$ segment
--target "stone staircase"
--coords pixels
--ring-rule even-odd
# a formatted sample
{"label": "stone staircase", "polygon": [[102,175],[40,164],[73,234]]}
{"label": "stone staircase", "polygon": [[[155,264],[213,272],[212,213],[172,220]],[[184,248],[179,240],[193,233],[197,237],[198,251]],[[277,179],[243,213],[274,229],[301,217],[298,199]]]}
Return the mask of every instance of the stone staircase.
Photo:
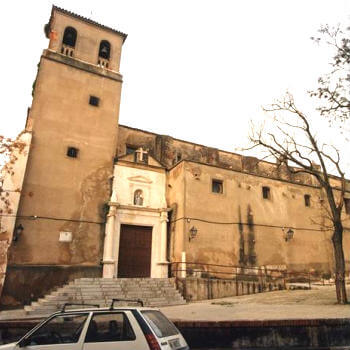
{"label": "stone staircase", "polygon": [[[152,306],[156,307],[174,305],[179,305],[187,303],[175,287],[174,280],[166,278],[119,278],[115,279],[97,278],[80,278],[69,283],[32,303],[24,308],[23,316],[37,316],[49,314],[60,309],[64,303],[74,303],[97,304],[102,307],[109,306],[113,298],[130,299],[141,299],[145,306]],[[117,303],[114,305],[121,305]]]}

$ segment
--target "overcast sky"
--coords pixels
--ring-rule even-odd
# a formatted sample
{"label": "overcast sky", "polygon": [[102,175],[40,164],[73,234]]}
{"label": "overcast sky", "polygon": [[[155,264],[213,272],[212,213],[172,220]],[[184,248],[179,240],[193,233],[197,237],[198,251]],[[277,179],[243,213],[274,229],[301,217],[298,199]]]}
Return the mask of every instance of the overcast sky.
{"label": "overcast sky", "polygon": [[[264,118],[260,108],[281,96],[287,89],[292,92],[301,108],[309,109],[313,106],[306,98],[306,91],[316,87],[318,77],[329,70],[328,64],[332,58],[329,49],[317,46],[310,39],[323,24],[350,23],[350,0],[218,0],[123,0],[103,1],[57,0],[54,4],[129,34],[122,51],[121,73],[124,77],[120,118],[120,123],[231,151],[246,143],[249,119],[260,120]],[[29,1],[7,1],[2,3],[0,17],[2,48],[0,57],[2,70],[2,118],[0,133],[13,136],[24,128],[27,107],[31,105],[31,90],[41,52],[48,44],[43,31],[44,24],[48,22],[52,3],[44,0]]]}

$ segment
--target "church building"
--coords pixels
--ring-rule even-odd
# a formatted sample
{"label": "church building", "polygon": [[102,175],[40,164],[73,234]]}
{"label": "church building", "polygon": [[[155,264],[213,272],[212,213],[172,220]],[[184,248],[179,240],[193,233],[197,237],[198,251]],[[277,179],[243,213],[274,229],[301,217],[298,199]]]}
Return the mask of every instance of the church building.
{"label": "church building", "polygon": [[[206,270],[210,264],[215,264],[220,278],[220,266],[233,267],[267,267],[291,271],[313,271],[319,274],[332,274],[334,263],[331,236],[332,232],[325,229],[324,195],[315,180],[306,174],[291,174],[283,163],[276,164],[118,124],[123,77],[119,70],[123,44],[128,35],[53,5],[51,16],[45,30],[50,45],[42,53],[33,90],[33,101],[28,114],[25,130],[21,136],[27,146],[15,167],[15,178],[4,180],[8,190],[20,189],[11,193],[13,216],[9,219],[2,218],[1,265],[3,276],[2,304],[7,307],[25,304],[58,286],[79,277],[128,278],[138,277],[167,278],[179,272],[183,278]],[[348,183],[344,211],[344,246],[347,269],[350,265],[349,247],[350,188]],[[333,184],[336,191],[339,182],[334,176]]]}

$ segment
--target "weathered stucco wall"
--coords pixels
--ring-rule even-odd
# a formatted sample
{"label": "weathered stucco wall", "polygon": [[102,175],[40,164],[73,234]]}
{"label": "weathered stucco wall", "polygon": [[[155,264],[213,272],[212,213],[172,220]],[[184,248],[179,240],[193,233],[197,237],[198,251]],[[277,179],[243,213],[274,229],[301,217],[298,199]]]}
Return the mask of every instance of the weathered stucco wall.
{"label": "weathered stucco wall", "polygon": [[[183,236],[184,247],[187,262],[199,262],[228,265],[265,266],[285,266],[290,270],[303,271],[313,269],[321,273],[333,270],[333,251],[331,243],[331,232],[323,231],[324,215],[320,199],[320,189],[316,187],[294,184],[206,165],[192,162],[182,162],[183,166],[178,165],[169,172],[169,185],[173,187],[171,172],[182,170],[185,180],[184,191],[177,191],[177,196],[183,196],[175,200],[185,204],[184,211],[185,215],[177,215],[177,237]],[[213,193],[211,186],[213,179],[223,180],[223,193]],[[344,236],[344,243],[347,265],[349,267],[349,233],[346,229]],[[283,230],[293,229],[295,237],[286,243],[283,234]],[[198,229],[197,237],[189,241],[189,231],[193,225]],[[270,187],[270,199],[264,199],[262,193],[262,186]],[[310,195],[311,200],[310,207],[305,207],[304,194]],[[218,267],[213,270],[221,271]]]}
{"label": "weathered stucco wall", "polygon": [[184,194],[185,188],[184,173],[183,168],[185,163],[181,162],[168,173],[167,180],[167,197],[168,207],[173,209],[169,214],[168,237],[169,251],[168,249],[169,260],[173,262],[176,261],[181,261],[181,255],[184,250],[185,239],[184,234],[184,220],[181,219],[185,217],[185,198]]}
{"label": "weathered stucco wall", "polygon": [[[306,174],[291,175],[285,164],[277,164],[261,161],[253,157],[247,157],[227,152],[124,126],[120,126],[119,131],[118,154],[124,154],[127,146],[146,148],[169,169],[167,195],[168,205],[177,207],[176,215],[172,217],[170,226],[171,256],[172,261],[180,261],[184,250],[188,261],[237,265],[281,265],[293,270],[313,270],[327,272],[333,270],[333,250],[331,242],[331,232],[323,230],[327,224],[324,206],[326,202],[314,178]],[[347,252],[350,243],[349,228],[350,217],[344,211],[344,247]],[[212,179],[223,180],[224,190],[222,194],[212,193]],[[283,235],[290,227],[294,230],[294,238],[286,243]],[[189,242],[189,231],[194,225],[198,230],[197,237]],[[269,199],[262,199],[262,186],[270,187]],[[305,194],[310,196],[310,207],[305,206]],[[339,187],[339,182],[335,177],[331,182],[335,187]],[[346,253],[347,268],[350,268],[350,256]]]}
{"label": "weathered stucco wall", "polygon": [[[122,78],[118,71],[122,39],[120,35],[102,29],[71,16],[55,14],[51,24],[56,35],[51,35],[50,50],[45,50],[41,58],[33,96],[33,101],[27,124],[32,127],[33,134],[32,147],[30,154],[18,212],[17,224],[22,224],[24,228],[23,234],[9,252],[9,265],[16,268],[25,267],[23,275],[27,281],[36,281],[38,266],[60,266],[66,268],[65,278],[69,278],[69,267],[87,267],[101,269],[106,202],[110,200],[111,182],[115,154]],[[75,27],[78,32],[76,53],[71,58],[59,53],[64,28],[69,25]],[[112,47],[113,71],[96,67],[99,42],[101,38],[110,40]],[[25,288],[24,278],[15,279],[10,276],[5,281],[7,292],[17,288]],[[69,157],[67,151],[70,146],[79,150],[76,158]],[[94,106],[89,103],[90,96],[99,97],[99,106]],[[3,296],[3,303],[7,297],[6,292]]]}
{"label": "weathered stucco wall", "polygon": [[[120,82],[78,70],[70,66],[54,62],[43,57],[40,66],[31,113],[33,121],[33,146],[30,156],[19,209],[20,221],[25,228],[22,238],[11,251],[10,262],[17,264],[23,263],[40,264],[99,264],[101,241],[101,231],[104,220],[103,213],[103,204],[109,200],[110,188],[109,178],[112,174],[114,153],[117,134],[117,117],[119,108]],[[74,233],[72,243],[59,243],[59,235],[62,230]],[[101,105],[97,108],[88,104],[90,93],[101,97]],[[67,148],[72,146],[79,149],[78,158],[67,157]]]}
{"label": "weathered stucco wall", "polygon": [[[187,202],[192,217],[203,218],[207,217],[209,221],[243,223],[241,233],[238,225],[219,225],[211,224],[208,229],[208,224],[201,223],[204,239],[208,241],[217,239],[222,242],[221,246],[226,250],[218,260],[236,264],[239,262],[240,234],[242,234],[244,242],[244,259],[246,264],[257,265],[285,265],[292,270],[297,270],[311,267],[329,269],[333,260],[326,248],[331,242],[325,242],[324,233],[320,230],[321,226],[312,222],[319,220],[320,212],[320,206],[318,202],[319,190],[311,187],[289,184],[271,179],[245,175],[240,173],[221,171],[213,167],[203,166],[203,179],[194,181],[189,178],[192,193],[189,197],[194,198],[194,192],[207,191],[207,202],[199,208],[192,202]],[[224,184],[224,194],[210,193],[211,181],[214,178],[222,179]],[[294,228],[294,238],[289,242],[284,241],[282,228]],[[270,199],[264,199],[262,195],[262,186],[270,187]],[[305,207],[304,199],[304,194],[311,194],[311,207]],[[199,237],[198,241],[194,240],[192,245],[199,244],[196,248],[204,254]],[[227,248],[231,247],[236,252],[236,256]],[[207,207],[214,209],[209,213],[205,211]],[[206,253],[215,256],[215,250]],[[232,241],[235,242],[236,250],[232,245]],[[188,173],[193,165],[189,165]]]}

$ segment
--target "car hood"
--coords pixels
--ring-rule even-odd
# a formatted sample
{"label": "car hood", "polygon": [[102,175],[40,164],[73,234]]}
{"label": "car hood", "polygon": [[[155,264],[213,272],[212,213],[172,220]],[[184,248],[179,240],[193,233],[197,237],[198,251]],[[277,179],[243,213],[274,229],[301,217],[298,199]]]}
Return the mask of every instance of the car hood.
{"label": "car hood", "polygon": [[18,342],[14,342],[12,343],[7,344],[3,345],[0,345],[0,350],[9,350],[14,349],[17,343]]}

